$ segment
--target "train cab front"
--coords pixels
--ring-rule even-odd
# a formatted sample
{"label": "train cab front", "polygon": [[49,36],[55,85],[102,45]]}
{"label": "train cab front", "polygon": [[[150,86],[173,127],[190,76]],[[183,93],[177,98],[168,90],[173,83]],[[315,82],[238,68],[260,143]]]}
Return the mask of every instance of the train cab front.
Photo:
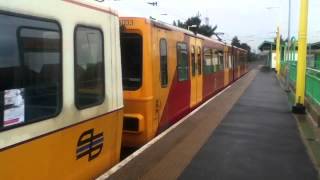
{"label": "train cab front", "polygon": [[123,134],[122,145],[126,147],[137,147],[141,146],[150,140],[155,134],[157,124],[153,122],[155,121],[154,107],[154,102],[152,86],[152,65],[150,61],[150,35],[151,33],[150,26],[146,19],[140,18],[121,18],[120,22],[121,24],[121,45],[122,67],[124,98],[124,113]]}

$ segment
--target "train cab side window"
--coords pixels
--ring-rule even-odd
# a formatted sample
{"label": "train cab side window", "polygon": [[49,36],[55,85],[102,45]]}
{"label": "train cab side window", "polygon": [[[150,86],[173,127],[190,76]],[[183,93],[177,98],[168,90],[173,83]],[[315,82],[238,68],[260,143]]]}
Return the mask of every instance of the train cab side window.
{"label": "train cab side window", "polygon": [[178,77],[178,81],[185,81],[189,79],[189,75],[188,70],[189,70],[188,63],[188,55],[187,44],[185,43],[177,43],[177,65]]}
{"label": "train cab side window", "polygon": [[38,20],[31,18],[0,14],[0,80],[1,84],[0,89],[0,131],[24,125],[42,120],[51,118],[58,115],[61,109],[62,103],[62,67],[61,30],[58,24],[52,21]]}
{"label": "train cab side window", "polygon": [[121,56],[122,70],[123,88],[124,90],[133,91],[137,90],[142,86],[142,82],[143,60],[143,39],[141,35],[136,33],[121,33]]}
{"label": "train cab side window", "polygon": [[160,63],[161,79],[161,86],[163,87],[167,87],[168,83],[168,75],[167,58],[167,42],[164,38],[160,39]]}
{"label": "train cab side window", "polygon": [[96,28],[83,26],[77,26],[75,29],[75,103],[78,109],[82,109],[87,108],[98,105],[103,103],[105,95],[104,65],[104,55],[103,34],[101,30]]}

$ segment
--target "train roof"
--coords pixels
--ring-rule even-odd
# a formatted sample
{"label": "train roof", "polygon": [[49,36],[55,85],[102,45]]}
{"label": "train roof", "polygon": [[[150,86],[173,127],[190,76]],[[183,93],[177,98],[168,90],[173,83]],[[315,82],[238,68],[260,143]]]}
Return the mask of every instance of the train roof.
{"label": "train roof", "polygon": [[232,44],[225,43],[209,37],[205,36],[201,34],[194,34],[192,31],[182,28],[163,22],[150,19],[144,18],[153,24],[160,27],[171,30],[179,31],[191,36],[197,37],[201,39],[210,41],[221,45],[225,45],[229,47],[234,47],[232,48],[238,49],[242,51],[246,51],[247,50],[237,47],[230,45]]}
{"label": "train roof", "polygon": [[193,36],[198,38],[214,42],[220,44],[224,45],[226,44],[222,42],[212,38],[205,36],[201,34],[193,34],[195,33],[189,30],[186,30],[186,29],[175,26],[172,25],[164,22],[153,20],[150,19],[149,21],[153,24],[159,27],[165,28],[166,29],[173,30],[177,31],[182,32],[187,35]]}
{"label": "train roof", "polygon": [[199,38],[205,40],[209,41],[222,45],[224,45],[231,48],[232,47],[241,51],[243,51],[247,52],[247,50],[237,47],[233,46],[230,44],[225,43],[209,37],[205,36],[201,34],[194,34],[192,31],[169,24],[164,22],[151,19],[150,19],[143,17],[119,17],[122,18],[132,18],[143,19],[147,22],[154,25],[155,26],[163,29],[177,31],[181,32],[187,35]]}
{"label": "train roof", "polygon": [[94,0],[65,0],[63,1],[67,2],[84,7],[90,9],[92,9],[98,11],[104,12],[115,16],[119,16],[117,11],[116,11],[109,6],[104,2],[103,1],[101,2]]}

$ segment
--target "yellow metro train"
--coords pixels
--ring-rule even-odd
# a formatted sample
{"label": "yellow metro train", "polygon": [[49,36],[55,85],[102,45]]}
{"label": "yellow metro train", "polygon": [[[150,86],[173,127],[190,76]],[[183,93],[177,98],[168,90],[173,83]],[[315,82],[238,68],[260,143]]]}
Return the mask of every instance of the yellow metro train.
{"label": "yellow metro train", "polygon": [[0,5],[0,129],[0,179],[6,180],[11,179],[90,179],[96,177],[118,162],[121,143],[123,105],[120,55],[119,18],[114,12],[107,8],[101,8],[96,1],[91,3],[78,0],[32,0],[7,1],[1,0]]}
{"label": "yellow metro train", "polygon": [[192,32],[163,23],[143,18],[131,17],[120,17],[122,29],[121,36],[122,69],[123,75],[124,101],[124,130],[122,145],[130,147],[135,147],[143,145],[153,138],[159,133],[178,121],[184,116],[224,88],[239,78],[247,72],[247,51],[239,48],[234,47],[201,35],[197,35]]}

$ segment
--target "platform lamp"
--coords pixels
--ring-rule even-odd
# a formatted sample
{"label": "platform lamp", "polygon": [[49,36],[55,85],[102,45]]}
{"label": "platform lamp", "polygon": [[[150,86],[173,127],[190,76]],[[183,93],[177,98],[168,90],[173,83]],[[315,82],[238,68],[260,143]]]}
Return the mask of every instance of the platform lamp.
{"label": "platform lamp", "polygon": [[226,34],[222,32],[216,32],[215,34],[215,31],[213,35],[214,35],[219,39],[217,40],[222,41],[222,38],[219,36],[222,36]]}
{"label": "platform lamp", "polygon": [[152,2],[147,2],[147,4],[154,6],[158,6],[158,2],[156,1]]}
{"label": "platform lamp", "polygon": [[190,28],[196,28],[198,26],[196,25],[192,25],[187,27],[188,31],[190,31]]}

